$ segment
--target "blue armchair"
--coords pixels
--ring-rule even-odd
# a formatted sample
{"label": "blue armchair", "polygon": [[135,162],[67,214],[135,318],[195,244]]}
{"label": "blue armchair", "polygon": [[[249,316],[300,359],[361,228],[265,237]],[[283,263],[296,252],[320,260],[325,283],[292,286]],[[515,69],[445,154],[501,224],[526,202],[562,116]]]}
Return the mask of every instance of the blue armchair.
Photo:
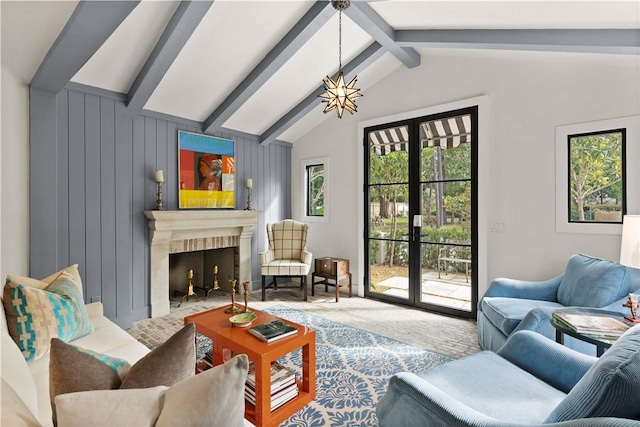
{"label": "blue armchair", "polygon": [[[501,278],[493,280],[478,304],[477,326],[479,343],[482,349],[496,351],[504,344],[512,333],[521,330],[535,331],[549,338],[555,338],[555,330],[549,321],[549,313],[554,309],[571,306],[599,308],[629,314],[628,310],[621,305],[626,301],[629,292],[634,292],[640,290],[640,270],[609,261],[578,254],[570,258],[564,273],[547,281],[535,282]],[[591,355],[596,355],[595,346],[567,336],[565,342],[566,346]]]}
{"label": "blue armchair", "polygon": [[406,372],[397,374],[390,379],[387,392],[378,404],[376,410],[380,427],[401,426],[474,426],[481,427],[518,426],[594,426],[623,427],[640,426],[640,407],[638,399],[640,395],[640,324],[628,330],[602,357],[598,358],[574,351],[532,331],[518,331],[511,335],[499,352],[484,351],[430,369],[418,375]]}

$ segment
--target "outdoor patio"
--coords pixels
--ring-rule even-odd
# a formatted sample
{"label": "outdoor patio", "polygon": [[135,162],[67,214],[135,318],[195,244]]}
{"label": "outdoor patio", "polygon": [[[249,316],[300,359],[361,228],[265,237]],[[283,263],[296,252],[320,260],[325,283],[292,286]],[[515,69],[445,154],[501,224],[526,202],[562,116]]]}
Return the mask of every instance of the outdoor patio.
{"label": "outdoor patio", "polygon": [[[422,274],[422,294],[421,301],[433,304],[450,307],[462,310],[471,311],[471,284],[464,273],[454,273],[442,274],[439,279],[437,271],[428,271]],[[383,294],[396,296],[406,298],[408,293],[408,277],[394,276],[376,283],[376,288]]]}

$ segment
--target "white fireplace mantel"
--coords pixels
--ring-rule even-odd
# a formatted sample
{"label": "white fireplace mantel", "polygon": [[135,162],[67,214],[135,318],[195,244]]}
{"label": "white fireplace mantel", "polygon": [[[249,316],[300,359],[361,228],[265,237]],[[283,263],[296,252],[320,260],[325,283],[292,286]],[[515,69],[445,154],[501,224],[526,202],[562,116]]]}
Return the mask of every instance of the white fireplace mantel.
{"label": "white fireplace mantel", "polygon": [[149,220],[151,251],[150,249],[151,317],[158,317],[169,313],[169,254],[188,251],[185,247],[190,247],[187,243],[195,239],[199,242],[214,242],[212,246],[202,247],[198,249],[213,249],[218,240],[213,238],[237,237],[239,252],[239,283],[251,280],[251,238],[261,211],[236,210],[158,211],[145,211],[145,215]]}

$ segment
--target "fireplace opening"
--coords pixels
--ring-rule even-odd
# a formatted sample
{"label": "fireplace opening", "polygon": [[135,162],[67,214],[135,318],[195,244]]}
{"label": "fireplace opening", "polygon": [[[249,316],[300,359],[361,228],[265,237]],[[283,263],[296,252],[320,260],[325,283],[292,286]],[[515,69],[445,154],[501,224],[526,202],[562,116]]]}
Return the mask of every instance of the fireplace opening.
{"label": "fireplace opening", "polygon": [[[214,288],[214,280],[218,280],[220,291],[209,291],[209,297],[222,294],[229,295],[229,280],[239,279],[239,251],[237,247],[222,248],[169,254],[169,298],[179,298],[188,292],[189,270],[193,271],[191,282],[199,299],[207,296],[207,290]],[[214,267],[217,267],[217,274],[214,274]],[[196,299],[190,296],[190,300]]]}

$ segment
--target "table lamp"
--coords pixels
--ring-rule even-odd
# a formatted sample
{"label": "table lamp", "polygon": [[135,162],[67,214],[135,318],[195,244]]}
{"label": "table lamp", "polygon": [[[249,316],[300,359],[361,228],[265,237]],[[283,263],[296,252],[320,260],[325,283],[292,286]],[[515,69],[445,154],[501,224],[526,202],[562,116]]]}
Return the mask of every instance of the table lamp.
{"label": "table lamp", "polygon": [[640,215],[625,215],[623,219],[622,239],[621,243],[620,264],[631,267],[640,268]]}

